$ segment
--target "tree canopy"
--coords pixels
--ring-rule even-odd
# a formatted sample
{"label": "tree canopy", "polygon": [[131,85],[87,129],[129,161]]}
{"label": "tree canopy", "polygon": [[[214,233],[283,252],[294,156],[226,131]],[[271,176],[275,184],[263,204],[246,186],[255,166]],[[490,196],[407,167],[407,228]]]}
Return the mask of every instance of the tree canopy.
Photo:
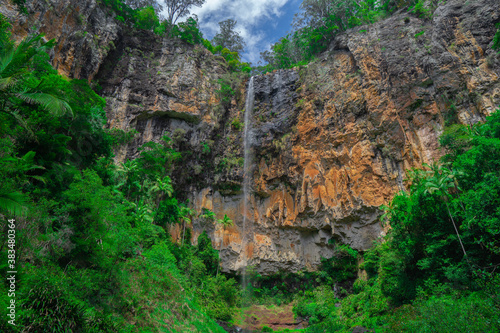
{"label": "tree canopy", "polygon": [[222,47],[222,49],[226,48],[231,51],[234,52],[242,53],[245,47],[245,43],[239,32],[235,30],[236,24],[238,22],[232,19],[227,19],[227,20],[219,22],[220,31],[216,34],[212,40],[212,44],[217,47],[218,46]]}

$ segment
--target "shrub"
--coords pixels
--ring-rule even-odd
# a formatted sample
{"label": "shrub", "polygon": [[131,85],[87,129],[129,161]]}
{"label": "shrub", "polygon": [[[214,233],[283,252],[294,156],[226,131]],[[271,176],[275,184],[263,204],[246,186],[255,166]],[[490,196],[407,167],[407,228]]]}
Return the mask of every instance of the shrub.
{"label": "shrub", "polygon": [[173,27],[171,34],[176,37],[188,43],[193,45],[202,43],[203,37],[198,25],[198,21],[193,17],[189,17],[185,22],[182,22],[177,25]]}
{"label": "shrub", "polygon": [[336,282],[342,282],[349,279],[353,279],[357,274],[357,258],[358,252],[347,245],[337,245],[336,248],[335,255],[329,259],[321,258],[321,270],[325,272],[329,277],[331,279]]}
{"label": "shrub", "polygon": [[233,128],[238,131],[240,131],[244,126],[244,124],[237,118],[235,118],[231,123],[232,128]]}
{"label": "shrub", "polygon": [[497,31],[495,35],[494,35],[492,48],[495,50],[499,50],[499,54],[500,52],[500,23],[497,23],[498,30]]}
{"label": "shrub", "polygon": [[151,30],[153,30],[160,25],[159,20],[154,8],[151,6],[146,6],[148,7],[141,8],[135,15],[135,27],[140,29]]}
{"label": "shrub", "polygon": [[500,329],[500,310],[494,303],[491,297],[486,297],[477,293],[474,293],[468,296],[433,296],[426,300],[419,300],[415,304],[396,311],[393,317],[389,317],[389,323],[388,328],[390,331],[422,333],[459,332],[498,332]]}

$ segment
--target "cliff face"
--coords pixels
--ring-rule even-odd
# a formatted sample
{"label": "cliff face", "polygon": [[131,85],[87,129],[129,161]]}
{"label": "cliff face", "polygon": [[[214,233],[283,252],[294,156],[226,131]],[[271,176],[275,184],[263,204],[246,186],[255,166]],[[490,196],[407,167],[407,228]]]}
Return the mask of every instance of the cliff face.
{"label": "cliff face", "polygon": [[[236,271],[245,264],[245,257],[263,275],[283,270],[315,269],[322,258],[333,255],[333,242],[347,243],[356,249],[365,250],[383,233],[379,207],[404,187],[405,170],[435,161],[443,154],[438,145],[438,138],[446,125],[456,123],[471,124],[482,120],[500,104],[500,57],[490,48],[500,14],[496,0],[448,1],[437,9],[432,20],[422,20],[405,12],[400,12],[378,23],[349,30],[335,39],[327,52],[306,67],[278,71],[254,77],[255,103],[251,119],[252,185],[247,212],[243,210],[243,129],[246,82],[228,73],[224,60],[199,47],[160,38],[148,32],[131,32],[121,28],[106,11],[97,7],[94,1],[69,1],[55,0],[51,3],[27,0],[27,8],[33,14],[27,18],[17,15],[14,6],[0,7],[16,23],[14,31],[18,37],[24,36],[32,26],[59,41],[53,55],[55,66],[70,77],[98,79],[108,100],[108,125],[126,130],[136,129],[139,133],[132,142],[117,152],[117,161],[135,157],[138,146],[147,141],[159,141],[163,135],[174,137],[174,148],[184,152],[184,158],[174,171],[174,185],[199,213],[202,208],[212,209],[221,219],[226,213],[236,224],[225,229],[199,218],[193,220],[194,242],[203,229],[209,232],[216,248],[222,248],[223,270]],[[221,102],[221,82],[231,82],[236,93],[230,102]],[[174,226],[171,231],[176,238],[181,230]],[[247,215],[247,225],[243,226],[243,214]],[[83,16],[82,24],[77,24],[78,15]]]}
{"label": "cliff face", "polygon": [[122,161],[126,158],[134,158],[137,154],[137,148],[144,143],[153,140],[158,141],[164,135],[177,138],[176,143],[178,150],[199,150],[203,142],[208,141],[222,120],[224,110],[220,105],[218,94],[219,85],[218,80],[228,71],[224,59],[214,56],[207,50],[198,46],[191,46],[184,43],[160,38],[149,32],[144,31],[122,35],[115,50],[111,52],[105,64],[97,77],[103,88],[102,94],[107,97],[107,104],[108,125],[112,128],[119,128],[125,130],[136,129],[139,133],[133,141],[119,150],[116,156],[117,161]]}
{"label": "cliff face", "polygon": [[55,39],[57,43],[51,54],[53,65],[62,74],[72,78],[86,79],[90,80],[96,75],[108,52],[114,48],[114,43],[117,39],[121,28],[114,19],[114,15],[98,6],[95,0],[80,1],[76,0],[26,0],[25,6],[28,12],[28,16],[20,13],[17,6],[8,1],[2,1],[0,12],[10,20],[13,26],[13,35],[18,41],[30,34],[40,33],[45,35],[46,40]]}
{"label": "cliff face", "polygon": [[[329,50],[316,61],[304,68],[277,72],[255,78],[255,107],[252,125],[254,157],[253,186],[249,211],[243,212],[242,195],[229,197],[207,189],[193,195],[195,206],[212,208],[221,215],[227,213],[237,224],[226,231],[217,226],[214,231],[216,243],[222,242],[224,265],[228,270],[238,270],[247,255],[261,273],[316,267],[321,256],[332,255],[331,239],[349,244],[356,249],[365,250],[384,232],[379,220],[380,205],[388,202],[396,192],[404,189],[405,170],[438,160],[444,152],[439,149],[438,139],[445,126],[455,123],[471,124],[482,120],[500,105],[499,57],[491,48],[491,41],[496,31],[495,23],[500,21],[500,11],[495,1],[485,0],[475,2],[449,1],[437,9],[431,22],[425,21],[402,12],[376,24],[350,30],[333,41]],[[252,222],[244,231],[250,236],[251,242],[242,245],[242,211]],[[203,230],[203,223],[197,223],[194,229]]]}

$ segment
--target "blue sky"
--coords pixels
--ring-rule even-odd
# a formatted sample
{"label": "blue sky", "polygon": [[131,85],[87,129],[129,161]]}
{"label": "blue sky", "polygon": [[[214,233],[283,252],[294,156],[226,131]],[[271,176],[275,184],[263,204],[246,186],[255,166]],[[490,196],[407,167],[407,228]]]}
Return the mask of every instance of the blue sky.
{"label": "blue sky", "polygon": [[294,14],[298,12],[301,0],[207,0],[201,8],[193,7],[190,13],[198,15],[201,29],[205,38],[210,39],[217,33],[219,27],[218,22],[231,18],[237,21],[237,25],[236,30],[240,32],[246,43],[245,51],[243,55],[243,60],[251,62],[256,65],[260,58],[260,52],[269,49],[270,45],[278,40],[291,30],[291,24]]}

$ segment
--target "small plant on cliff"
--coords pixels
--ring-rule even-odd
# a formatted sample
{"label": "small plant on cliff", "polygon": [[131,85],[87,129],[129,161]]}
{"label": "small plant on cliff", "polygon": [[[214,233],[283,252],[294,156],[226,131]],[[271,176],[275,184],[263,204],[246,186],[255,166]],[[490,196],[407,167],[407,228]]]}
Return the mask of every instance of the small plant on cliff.
{"label": "small plant on cliff", "polygon": [[211,150],[211,142],[213,145],[213,141],[211,140],[206,141],[208,142],[201,142],[202,148],[202,153],[207,155],[210,154]]}
{"label": "small plant on cliff", "polygon": [[279,152],[284,151],[288,145],[290,141],[291,134],[289,133],[285,135],[279,139],[273,140],[272,145],[273,143],[274,148]]}
{"label": "small plant on cliff", "polygon": [[218,81],[220,85],[220,89],[215,92],[219,95],[219,97],[222,105],[226,107],[230,105],[232,98],[233,97],[235,93],[230,84],[226,81],[222,79],[219,79]]}
{"label": "small plant on cliff", "polygon": [[432,10],[431,6],[432,2],[428,2],[425,0],[418,0],[411,11],[417,15],[421,18],[430,18],[432,15],[433,10]]}
{"label": "small plant on cliff", "polygon": [[173,133],[172,135],[172,139],[174,144],[179,145],[183,142],[185,141],[186,130],[185,130],[181,128],[176,128]]}
{"label": "small plant on cliff", "polygon": [[498,53],[500,53],[500,23],[497,23],[496,25],[498,29],[497,30],[496,34],[494,35],[492,48],[495,50],[499,50]]}
{"label": "small plant on cliff", "polygon": [[206,208],[202,208],[202,212],[200,213],[199,217],[208,221],[213,222],[216,220],[216,216],[214,212]]}
{"label": "small plant on cliff", "polygon": [[13,3],[16,4],[19,10],[22,14],[27,15],[28,13],[26,6],[25,8],[26,0],[13,0]]}
{"label": "small plant on cliff", "polygon": [[238,119],[240,118],[235,118],[231,123],[232,128],[233,128],[238,131],[240,131],[243,127],[243,123]]}

